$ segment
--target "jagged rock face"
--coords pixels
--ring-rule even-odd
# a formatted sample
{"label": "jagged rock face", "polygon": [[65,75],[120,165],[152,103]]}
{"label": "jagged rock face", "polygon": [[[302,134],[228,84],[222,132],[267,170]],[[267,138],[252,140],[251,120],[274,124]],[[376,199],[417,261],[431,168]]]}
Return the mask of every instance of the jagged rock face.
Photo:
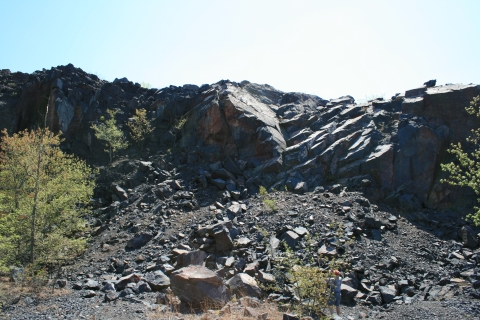
{"label": "jagged rock face", "polygon": [[[201,86],[189,85],[159,89],[146,89],[123,78],[110,83],[74,67],[69,65],[36,72],[30,75],[6,70],[0,71],[0,126],[16,131],[43,123],[48,102],[47,125],[54,130],[63,132],[77,154],[87,157],[91,152],[102,148],[90,129],[91,122],[99,120],[107,108],[120,110],[117,116],[121,126],[139,108],[145,108],[157,127],[151,142],[152,151],[177,143],[186,155],[202,150],[204,162],[220,161],[230,177],[218,186],[239,190],[245,186],[255,192],[260,185],[302,193],[317,186],[340,179],[351,188],[361,188],[369,197],[386,199],[395,205],[413,210],[422,206],[437,207],[472,200],[471,193],[456,190],[439,182],[443,175],[439,164],[449,159],[445,151],[451,142],[464,141],[471,129],[480,125],[478,119],[467,114],[464,109],[480,91],[478,85],[448,85],[435,87],[433,83],[407,91],[404,95],[397,95],[388,100],[375,100],[358,106],[350,95],[328,101],[315,96],[298,93],[285,93],[266,85],[253,84],[246,81],[239,83],[223,80],[215,84]],[[213,180],[208,175],[199,179],[204,184]],[[178,132],[172,134],[174,123]]]}

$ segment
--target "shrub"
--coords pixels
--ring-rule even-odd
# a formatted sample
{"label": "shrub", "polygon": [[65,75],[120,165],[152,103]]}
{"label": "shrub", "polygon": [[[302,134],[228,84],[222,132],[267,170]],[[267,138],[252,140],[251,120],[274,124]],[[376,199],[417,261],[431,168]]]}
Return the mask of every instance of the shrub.
{"label": "shrub", "polygon": [[278,208],[276,206],[274,200],[270,199],[264,199],[263,202],[265,205],[273,211],[277,211]]}
{"label": "shrub", "polygon": [[[441,165],[442,170],[450,174],[447,179],[442,179],[441,181],[454,186],[464,186],[472,188],[476,195],[480,196],[480,128],[477,128],[472,130],[472,135],[466,139],[466,146],[472,152],[467,152],[460,142],[457,144],[451,144],[451,148],[447,150],[447,152],[453,154],[455,158],[455,161]],[[466,107],[466,111],[471,115],[474,115],[478,118],[480,118],[480,96],[476,96],[471,102],[469,107]],[[480,207],[474,206],[475,212],[472,214],[467,215],[476,225],[480,225]],[[480,201],[480,197],[476,199]]]}

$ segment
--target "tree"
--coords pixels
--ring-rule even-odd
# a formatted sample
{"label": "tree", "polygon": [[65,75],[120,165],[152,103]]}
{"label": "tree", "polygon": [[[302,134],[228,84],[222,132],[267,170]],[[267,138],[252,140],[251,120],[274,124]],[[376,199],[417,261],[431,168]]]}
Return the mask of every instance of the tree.
{"label": "tree", "polygon": [[106,110],[110,118],[103,121],[105,123],[95,124],[90,127],[94,130],[96,138],[103,141],[107,145],[107,149],[104,151],[109,153],[110,165],[112,162],[113,153],[115,153],[119,150],[124,149],[128,147],[128,143],[125,141],[125,137],[123,132],[117,125],[115,117],[118,111],[112,110]]}
{"label": "tree", "polygon": [[151,124],[151,121],[147,119],[146,113],[146,109],[136,109],[136,113],[133,117],[133,121],[128,123],[128,125],[131,131],[131,135],[132,139],[136,142],[140,152],[143,150],[144,142],[153,131],[154,129]]}
{"label": "tree", "polygon": [[[455,156],[456,161],[441,165],[442,170],[449,173],[449,177],[447,179],[443,179],[440,181],[456,186],[464,186],[472,188],[476,195],[480,197],[480,128],[471,129],[472,135],[466,139],[467,145],[471,151],[466,151],[460,142],[456,144],[451,144],[451,148],[446,151]],[[480,118],[480,96],[477,96],[471,101],[470,106],[466,107],[466,111],[470,114]],[[480,207],[474,206],[475,212],[466,216],[471,218],[476,225],[480,225]]]}
{"label": "tree", "polygon": [[31,131],[25,131],[9,136],[6,130],[2,131],[3,136],[0,145],[0,271],[5,271],[12,265],[31,265],[34,271],[35,266],[54,263],[60,259],[67,260],[72,258],[84,249],[85,240],[78,236],[85,226],[82,216],[88,212],[87,204],[93,194],[95,183],[92,178],[93,171],[84,161],[62,152],[60,148],[61,139],[47,129],[39,129]]}

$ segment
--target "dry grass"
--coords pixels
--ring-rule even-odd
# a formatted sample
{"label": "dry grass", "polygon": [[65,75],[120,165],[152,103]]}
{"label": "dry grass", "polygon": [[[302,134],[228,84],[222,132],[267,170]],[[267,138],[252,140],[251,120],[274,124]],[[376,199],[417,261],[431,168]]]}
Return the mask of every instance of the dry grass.
{"label": "dry grass", "polygon": [[190,312],[166,311],[171,309],[170,305],[165,308],[159,308],[156,312],[148,314],[148,318],[151,319],[172,320],[180,318],[186,320],[214,320],[218,319],[233,320],[242,320],[261,319],[265,320],[282,319],[283,313],[278,310],[278,305],[264,301],[259,304],[249,302],[248,300],[242,299],[238,301],[231,301],[226,306],[219,310],[204,308],[199,312],[194,312],[192,309]]}
{"label": "dry grass", "polygon": [[9,281],[9,278],[5,277],[0,277],[0,306],[4,304],[8,304],[16,300],[23,296],[27,296],[34,297],[38,299],[45,299],[55,297],[63,296],[68,294],[72,291],[66,288],[58,289],[58,288],[53,291],[51,286],[36,286],[32,285],[27,281],[20,283],[16,283]]}

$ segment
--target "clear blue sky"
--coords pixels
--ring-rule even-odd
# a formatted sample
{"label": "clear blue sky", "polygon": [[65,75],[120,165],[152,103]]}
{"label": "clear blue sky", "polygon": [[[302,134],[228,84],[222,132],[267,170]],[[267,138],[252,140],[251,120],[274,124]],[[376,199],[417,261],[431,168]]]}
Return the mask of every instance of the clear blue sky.
{"label": "clear blue sky", "polygon": [[135,82],[147,82],[156,88],[173,85],[213,83],[223,79],[267,83],[281,90],[311,93],[327,99],[349,94],[359,99],[372,94],[384,94],[388,96],[421,85],[429,79],[437,79],[437,84],[454,83],[480,83],[480,0],[463,1],[395,0],[362,1],[240,0],[233,1],[185,0],[166,1],[116,0],[49,1],[45,0],[0,0],[0,68],[28,72],[70,63],[111,82],[115,78],[126,77]]}

